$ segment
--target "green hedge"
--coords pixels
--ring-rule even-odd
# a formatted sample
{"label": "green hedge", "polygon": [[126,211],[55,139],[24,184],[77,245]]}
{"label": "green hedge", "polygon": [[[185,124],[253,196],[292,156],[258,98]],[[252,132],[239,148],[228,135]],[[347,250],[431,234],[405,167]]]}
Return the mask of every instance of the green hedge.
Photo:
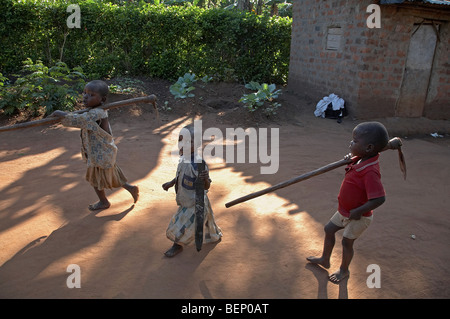
{"label": "green hedge", "polygon": [[[0,72],[7,73],[15,72],[27,58],[41,60],[47,65],[53,65],[60,57],[63,47],[63,61],[70,67],[81,66],[88,76],[102,78],[123,75],[144,75],[172,80],[187,72],[193,72],[199,76],[208,75],[220,80],[254,81],[273,83],[285,83],[287,79],[290,49],[291,18],[270,17],[230,10],[218,9],[205,9],[197,7],[151,5],[143,3],[132,5],[120,6],[93,0],[76,2],[81,8],[81,28],[68,29],[66,23],[70,13],[66,12],[67,4],[26,1],[22,2],[0,0],[0,44],[2,52],[0,59]],[[68,34],[64,43],[64,33]]]}

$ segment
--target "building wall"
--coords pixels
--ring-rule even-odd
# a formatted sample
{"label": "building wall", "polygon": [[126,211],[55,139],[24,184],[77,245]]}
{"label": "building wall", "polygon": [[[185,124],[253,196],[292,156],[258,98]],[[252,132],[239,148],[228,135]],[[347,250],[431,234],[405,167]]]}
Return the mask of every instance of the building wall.
{"label": "building wall", "polygon": [[445,23],[440,25],[439,35],[440,37],[440,41],[437,46],[434,60],[433,73],[430,79],[429,94],[425,103],[424,116],[433,119],[445,119],[450,120],[450,23]]}
{"label": "building wall", "polygon": [[[423,20],[419,15],[424,13],[392,6],[381,6],[381,28],[368,29],[366,21],[370,14],[366,12],[368,5],[377,2],[372,0],[296,0],[293,7],[293,20],[290,65],[288,85],[291,90],[307,92],[318,101],[324,96],[334,93],[343,98],[352,116],[363,119],[368,118],[397,116],[396,111],[403,78],[411,35],[415,28],[415,24]],[[424,115],[434,118],[450,118],[449,75],[449,51],[448,22],[441,26],[441,40],[436,51],[434,71],[430,84],[430,91],[424,111]],[[330,28],[340,28],[341,38],[340,44],[336,50],[327,50],[327,38]],[[438,14],[427,11],[426,15],[435,18],[443,18]]]}

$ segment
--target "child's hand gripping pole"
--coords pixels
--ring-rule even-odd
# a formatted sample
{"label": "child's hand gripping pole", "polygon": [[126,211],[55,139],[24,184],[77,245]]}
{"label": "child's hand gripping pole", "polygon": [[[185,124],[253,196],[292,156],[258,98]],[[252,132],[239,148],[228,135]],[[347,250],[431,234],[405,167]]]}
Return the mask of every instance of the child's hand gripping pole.
{"label": "child's hand gripping pole", "polygon": [[[350,156],[346,155],[344,158],[336,162],[331,163],[325,166],[293,178],[262,190],[239,198],[225,204],[227,208],[274,191],[308,179],[312,177],[316,176],[335,169],[342,166],[347,165],[353,162],[358,158],[355,157],[351,158]],[[401,139],[396,137],[389,141],[386,147],[382,151],[390,149],[397,149],[399,152],[400,167],[404,175],[405,180],[406,178],[406,167],[403,155],[400,148],[402,144]]]}

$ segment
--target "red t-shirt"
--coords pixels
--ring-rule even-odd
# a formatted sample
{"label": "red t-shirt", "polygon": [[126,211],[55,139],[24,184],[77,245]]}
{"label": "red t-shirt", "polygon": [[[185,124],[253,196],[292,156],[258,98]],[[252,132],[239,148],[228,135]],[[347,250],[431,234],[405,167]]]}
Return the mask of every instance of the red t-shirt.
{"label": "red t-shirt", "polygon": [[[349,218],[351,210],[364,204],[369,200],[385,196],[385,191],[381,182],[381,177],[379,163],[379,153],[378,155],[358,164],[350,164],[345,169],[346,171],[344,179],[342,183],[338,197],[338,211],[344,216]],[[362,215],[364,216],[371,216],[374,211],[370,211]]]}

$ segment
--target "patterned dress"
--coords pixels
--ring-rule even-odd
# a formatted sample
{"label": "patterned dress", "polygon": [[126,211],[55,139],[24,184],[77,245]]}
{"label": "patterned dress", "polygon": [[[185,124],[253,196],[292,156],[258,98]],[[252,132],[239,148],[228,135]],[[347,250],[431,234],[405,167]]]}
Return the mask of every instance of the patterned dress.
{"label": "patterned dress", "polygon": [[61,122],[64,126],[80,128],[81,132],[80,134],[82,143],[81,150],[82,157],[87,165],[86,180],[94,187],[100,190],[106,188],[110,189],[120,187],[128,181],[123,174],[120,168],[116,163],[117,151],[117,147],[114,142],[113,136],[101,128],[97,121],[108,117],[108,112],[102,109],[94,108],[87,112],[79,114],[73,113],[69,113]]}
{"label": "patterned dress", "polygon": [[[195,240],[195,187],[194,183],[197,177],[197,165],[194,161],[186,162],[182,156],[177,168],[175,191],[176,189],[176,201],[179,206],[177,212],[173,215],[166,232],[167,238],[176,243],[182,245],[186,245]],[[205,190],[204,201],[204,243],[217,242],[222,236],[222,232],[215,222],[213,211],[207,195],[208,190]],[[209,171],[206,163],[204,168]]]}

